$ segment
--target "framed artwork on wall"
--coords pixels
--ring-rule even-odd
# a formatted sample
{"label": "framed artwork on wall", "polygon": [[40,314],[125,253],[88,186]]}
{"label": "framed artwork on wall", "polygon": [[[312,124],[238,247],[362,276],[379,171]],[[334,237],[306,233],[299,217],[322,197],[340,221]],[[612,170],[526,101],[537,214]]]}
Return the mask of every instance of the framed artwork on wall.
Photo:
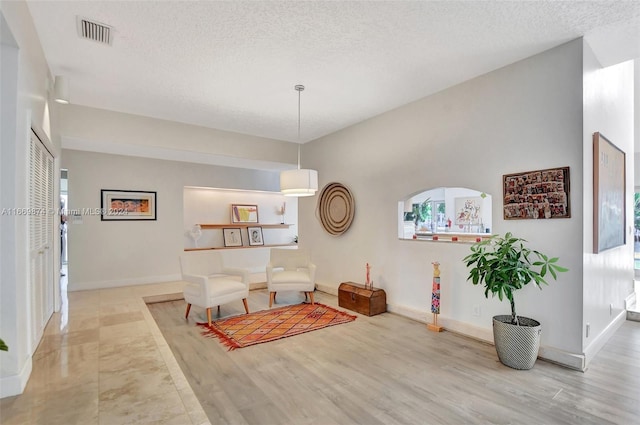
{"label": "framed artwork on wall", "polygon": [[242,239],[240,228],[223,228],[223,232],[224,244],[225,247],[234,247],[243,246]]}
{"label": "framed artwork on wall", "polygon": [[570,202],[570,167],[561,167],[503,175],[503,216],[505,220],[567,218],[571,217]]}
{"label": "framed artwork on wall", "polygon": [[100,212],[102,221],[129,221],[156,220],[157,215],[156,192],[146,191],[120,190],[103,190],[101,192],[101,207]]}
{"label": "framed artwork on wall", "polygon": [[247,229],[248,231],[249,245],[252,246],[264,245],[262,227],[248,227]]}
{"label": "framed artwork on wall", "polygon": [[232,204],[231,209],[232,223],[258,223],[258,205],[250,205]]}
{"label": "framed artwork on wall", "polygon": [[593,245],[594,254],[625,244],[626,240],[625,228],[626,224],[626,204],[625,200],[626,186],[626,160],[625,153],[597,131],[593,136],[593,188],[594,226],[593,230],[594,238]]}

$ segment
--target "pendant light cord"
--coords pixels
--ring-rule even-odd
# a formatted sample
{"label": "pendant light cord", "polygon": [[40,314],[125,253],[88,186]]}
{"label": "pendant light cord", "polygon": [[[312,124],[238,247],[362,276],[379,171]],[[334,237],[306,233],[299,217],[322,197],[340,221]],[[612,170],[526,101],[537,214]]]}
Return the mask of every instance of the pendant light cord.
{"label": "pendant light cord", "polygon": [[298,90],[298,126],[297,130],[298,152],[298,160],[297,158],[298,171],[300,168],[300,139],[301,117],[301,93],[304,89],[304,85],[297,85],[294,87],[297,92]]}

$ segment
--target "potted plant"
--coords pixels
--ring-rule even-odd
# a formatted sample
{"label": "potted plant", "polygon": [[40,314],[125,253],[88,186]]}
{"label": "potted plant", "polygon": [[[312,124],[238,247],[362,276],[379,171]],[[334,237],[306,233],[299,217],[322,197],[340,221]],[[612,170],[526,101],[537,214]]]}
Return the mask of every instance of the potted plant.
{"label": "potted plant", "polygon": [[3,351],[8,351],[8,347],[2,339],[0,339],[0,350]]}
{"label": "potted plant", "polygon": [[421,203],[416,203],[412,205],[412,212],[404,212],[404,221],[413,221],[415,226],[416,230],[418,230],[419,224],[425,222],[425,221],[429,215],[431,206],[430,205],[430,198],[428,198]]}
{"label": "potted plant", "polygon": [[549,275],[556,281],[558,272],[565,272],[569,270],[557,264],[558,257],[550,258],[546,255],[525,245],[526,240],[516,237],[508,231],[504,236],[497,235],[485,240],[478,242],[471,246],[471,253],[464,258],[466,266],[470,268],[468,279],[475,285],[484,285],[486,297],[498,295],[500,300],[508,299],[511,306],[511,315],[493,316],[493,326],[494,340],[499,359],[503,364],[516,369],[531,369],[537,357],[540,340],[540,323],[535,320],[517,315],[514,296],[516,291],[533,282],[541,290],[543,285],[547,285],[547,279]]}

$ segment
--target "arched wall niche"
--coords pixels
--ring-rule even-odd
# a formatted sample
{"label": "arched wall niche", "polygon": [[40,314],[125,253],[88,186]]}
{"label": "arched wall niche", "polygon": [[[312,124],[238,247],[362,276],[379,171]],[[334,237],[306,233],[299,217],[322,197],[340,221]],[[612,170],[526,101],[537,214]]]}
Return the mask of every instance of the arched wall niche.
{"label": "arched wall niche", "polygon": [[438,187],[417,192],[410,195],[398,202],[398,238],[403,239],[423,239],[432,240],[434,235],[442,234],[481,235],[489,236],[492,226],[492,196],[484,192],[468,188],[456,187]]}

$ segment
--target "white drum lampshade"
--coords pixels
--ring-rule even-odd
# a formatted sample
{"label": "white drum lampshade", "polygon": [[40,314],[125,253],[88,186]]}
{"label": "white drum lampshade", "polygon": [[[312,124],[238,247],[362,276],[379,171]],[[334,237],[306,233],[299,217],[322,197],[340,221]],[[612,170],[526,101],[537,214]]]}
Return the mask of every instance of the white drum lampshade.
{"label": "white drum lampshade", "polygon": [[298,197],[313,196],[318,189],[318,175],[316,170],[306,169],[296,169],[280,172],[280,189],[284,196],[296,196]]}

